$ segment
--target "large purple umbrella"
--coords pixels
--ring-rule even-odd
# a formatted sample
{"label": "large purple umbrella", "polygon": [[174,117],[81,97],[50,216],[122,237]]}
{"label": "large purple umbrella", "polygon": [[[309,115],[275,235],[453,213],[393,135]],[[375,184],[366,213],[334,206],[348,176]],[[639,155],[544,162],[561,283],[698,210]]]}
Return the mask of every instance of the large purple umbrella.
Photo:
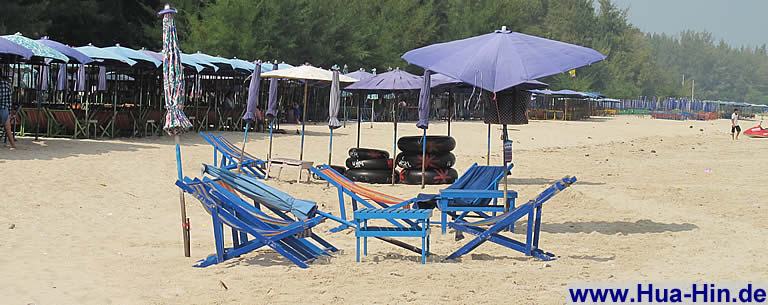
{"label": "large purple umbrella", "polygon": [[[164,95],[167,113],[164,128],[167,133],[174,136],[176,154],[177,176],[178,180],[183,180],[181,161],[180,144],[179,135],[193,126],[183,112],[184,96],[184,78],[177,38],[176,28],[173,17],[176,12],[176,9],[171,9],[167,4],[164,9],[157,14],[163,17],[162,23],[163,29],[163,59],[162,63],[163,69],[163,75]],[[189,220],[186,216],[186,210],[183,193],[180,189],[180,202],[185,256],[190,257],[190,243]]]}
{"label": "large purple umbrella", "polygon": [[47,46],[63,54],[69,58],[71,63],[88,64],[94,61],[92,58],[79,51],[74,48],[53,40],[51,40],[46,36],[36,41],[42,44]]}
{"label": "large purple umbrella", "polygon": [[407,62],[462,81],[492,92],[498,92],[524,82],[561,73],[604,60],[604,55],[592,49],[567,43],[509,31],[505,27],[495,32],[465,39],[431,45],[407,52],[402,57]]}
{"label": "large purple umbrella", "polygon": [[257,61],[255,64],[255,68],[253,69],[249,85],[246,109],[243,119],[246,123],[244,134],[244,138],[241,153],[240,163],[238,165],[238,171],[242,168],[242,164],[245,147],[246,146],[248,131],[252,122],[256,119],[254,114],[259,103],[261,76],[261,62]]}
{"label": "large purple umbrella", "polygon": [[27,60],[31,58],[34,54],[32,51],[4,38],[0,37],[0,57],[8,56],[9,57],[20,57]]}
{"label": "large purple umbrella", "polygon": [[[418,128],[423,129],[422,144],[422,156],[423,160],[426,160],[426,142],[427,140],[426,135],[429,123],[430,102],[431,90],[431,76],[433,72],[427,69],[424,72],[419,98],[418,111],[419,118],[416,125]],[[422,188],[425,188],[425,178],[426,162],[422,162]]]}

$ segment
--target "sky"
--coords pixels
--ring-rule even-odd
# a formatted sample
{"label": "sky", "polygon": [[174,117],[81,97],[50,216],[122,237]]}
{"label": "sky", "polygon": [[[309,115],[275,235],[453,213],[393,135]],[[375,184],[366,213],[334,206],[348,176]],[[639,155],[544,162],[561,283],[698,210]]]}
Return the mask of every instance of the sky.
{"label": "sky", "polygon": [[765,30],[768,29],[768,0],[613,0],[614,3],[623,8],[629,8],[629,21],[645,32],[658,33],[677,34],[684,30],[710,31],[718,42],[721,38],[733,46],[757,46],[768,43],[768,35]]}

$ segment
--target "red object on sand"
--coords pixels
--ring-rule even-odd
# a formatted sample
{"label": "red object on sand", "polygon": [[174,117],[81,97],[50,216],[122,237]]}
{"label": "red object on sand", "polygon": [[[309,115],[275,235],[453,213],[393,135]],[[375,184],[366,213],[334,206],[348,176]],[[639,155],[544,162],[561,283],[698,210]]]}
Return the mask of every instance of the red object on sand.
{"label": "red object on sand", "polygon": [[763,128],[760,124],[756,126],[751,128],[750,128],[745,131],[744,130],[744,135],[754,138],[768,138],[768,129]]}

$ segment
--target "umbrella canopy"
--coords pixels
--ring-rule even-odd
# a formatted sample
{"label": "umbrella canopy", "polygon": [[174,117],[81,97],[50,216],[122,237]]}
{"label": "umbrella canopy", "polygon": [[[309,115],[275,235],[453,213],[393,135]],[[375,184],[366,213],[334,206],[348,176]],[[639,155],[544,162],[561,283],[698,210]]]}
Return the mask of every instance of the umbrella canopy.
{"label": "umbrella canopy", "polygon": [[47,46],[60,52],[69,58],[69,63],[88,64],[94,61],[93,59],[79,51],[69,46],[50,39],[46,36],[36,41],[42,44]]}
{"label": "umbrella canopy", "polygon": [[496,32],[465,39],[432,45],[409,51],[401,57],[407,62],[462,81],[492,92],[498,92],[524,82],[561,73],[604,60],[604,55],[592,49],[562,42],[510,31],[504,27]]}
{"label": "umbrella canopy", "polygon": [[[279,69],[261,74],[263,78],[280,78],[302,80],[313,80],[331,82],[333,77],[332,71],[307,65],[289,68],[284,70],[278,65]],[[350,83],[358,81],[357,79],[346,76],[340,76],[339,79],[340,82]]]}
{"label": "umbrella canopy", "polygon": [[[286,62],[282,62],[277,65],[277,69],[284,70],[285,69],[293,68],[295,66],[285,63]],[[275,70],[277,70],[276,69],[272,69]]]}
{"label": "umbrella canopy", "polygon": [[540,95],[547,95],[554,96],[571,97],[588,98],[591,96],[587,94],[582,92],[567,89],[554,91],[549,89],[546,89],[542,90],[528,90],[529,92]]}
{"label": "umbrella canopy", "polygon": [[232,66],[235,70],[238,70],[243,72],[250,73],[254,70],[256,65],[253,63],[243,60],[239,59],[235,57],[235,58],[229,60]]}
{"label": "umbrella canopy", "polygon": [[22,46],[4,38],[0,37],[0,56],[16,56],[20,57],[24,59],[30,59],[34,54],[32,51]]}
{"label": "umbrella canopy", "polygon": [[[434,88],[445,85],[454,85],[463,84],[463,82],[459,80],[439,73],[436,73],[431,76],[431,84],[432,88]],[[549,85],[543,82],[536,80],[530,80],[518,85],[519,86],[529,88],[545,88],[549,86]]]}
{"label": "umbrella canopy", "polygon": [[214,65],[219,69],[234,69],[234,68],[230,60],[224,58],[213,56],[206,54],[199,52],[192,54],[188,55],[196,60]]}
{"label": "umbrella canopy", "polygon": [[94,59],[100,60],[106,64],[113,65],[125,65],[132,66],[138,63],[136,61],[124,56],[105,49],[96,47],[91,44],[90,45],[74,48],[78,51]]}
{"label": "umbrella canopy", "polygon": [[[190,59],[184,55],[182,54],[181,58],[182,64],[183,65],[189,68],[195,69],[194,70],[199,73],[204,70],[206,67],[197,63],[196,61]],[[140,51],[162,62],[162,54],[152,51],[144,49],[140,50]],[[216,66],[211,66],[214,67]]]}
{"label": "umbrella canopy", "polygon": [[192,125],[186,116],[183,111],[184,97],[184,77],[177,37],[175,23],[173,17],[176,11],[166,6],[166,9],[160,12],[163,17],[163,80],[165,104],[167,110],[164,128],[166,132],[172,135],[177,135],[192,127]]}
{"label": "umbrella canopy", "polygon": [[103,48],[103,49],[128,58],[133,60],[140,64],[151,66],[153,66],[156,68],[162,66],[162,61],[155,58],[143,52],[120,46],[121,45],[117,44],[115,46]]}
{"label": "umbrella canopy", "polygon": [[428,127],[429,121],[431,86],[431,77],[432,71],[428,70],[425,70],[420,91],[418,109],[418,114],[419,118],[417,122],[417,127],[426,130]]}
{"label": "umbrella canopy", "polygon": [[334,129],[338,128],[342,125],[337,118],[340,107],[341,97],[340,87],[339,80],[340,75],[338,70],[334,69],[333,71],[331,87],[330,91],[329,112],[329,120],[328,124],[329,128]]}
{"label": "umbrella canopy", "polygon": [[362,80],[346,87],[345,90],[355,90],[378,91],[389,91],[412,90],[416,90],[420,89],[423,83],[423,78],[399,69],[395,69],[395,70],[380,74],[374,76],[365,80]]}
{"label": "umbrella canopy", "polygon": [[[219,66],[209,62],[193,56],[189,54],[181,54],[182,63],[186,62],[195,64],[211,70],[215,72],[219,70]],[[201,69],[199,72],[202,71]]]}
{"label": "umbrella canopy", "polygon": [[353,78],[360,80],[358,81],[363,81],[373,77],[375,75],[374,74],[367,72],[363,69],[361,68],[360,70],[345,74],[343,75]]}
{"label": "umbrella canopy", "polygon": [[254,113],[259,103],[260,88],[261,78],[261,63],[257,62],[254,66],[249,85],[247,102],[246,111],[244,114],[243,119],[247,122],[255,121],[255,117]]}
{"label": "umbrella canopy", "polygon": [[239,175],[231,171],[225,170],[209,165],[203,165],[204,172],[227,183],[232,186],[245,196],[257,202],[282,211],[291,213],[299,219],[304,220],[310,217],[313,217],[317,209],[316,202],[298,199],[291,196],[264,183],[257,178],[251,176]]}
{"label": "umbrella canopy", "polygon": [[13,42],[20,46],[29,50],[33,53],[33,57],[50,59],[59,62],[65,63],[69,61],[68,57],[60,52],[54,49],[36,41],[23,36],[19,33],[15,33],[17,34],[3,36],[3,38]]}

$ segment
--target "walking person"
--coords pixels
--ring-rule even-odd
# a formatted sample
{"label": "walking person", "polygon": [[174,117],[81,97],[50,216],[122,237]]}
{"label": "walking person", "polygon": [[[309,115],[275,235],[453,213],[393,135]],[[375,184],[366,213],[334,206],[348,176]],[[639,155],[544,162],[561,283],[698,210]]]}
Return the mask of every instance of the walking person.
{"label": "walking person", "polygon": [[15,150],[16,149],[14,137],[10,121],[10,116],[12,105],[12,101],[13,89],[10,78],[5,75],[0,75],[0,123],[4,128],[7,139],[11,150]]}
{"label": "walking person", "polygon": [[741,131],[741,129],[739,125],[739,116],[738,109],[734,109],[734,110],[731,116],[731,125],[732,123],[731,130],[732,140],[738,140],[739,135]]}

